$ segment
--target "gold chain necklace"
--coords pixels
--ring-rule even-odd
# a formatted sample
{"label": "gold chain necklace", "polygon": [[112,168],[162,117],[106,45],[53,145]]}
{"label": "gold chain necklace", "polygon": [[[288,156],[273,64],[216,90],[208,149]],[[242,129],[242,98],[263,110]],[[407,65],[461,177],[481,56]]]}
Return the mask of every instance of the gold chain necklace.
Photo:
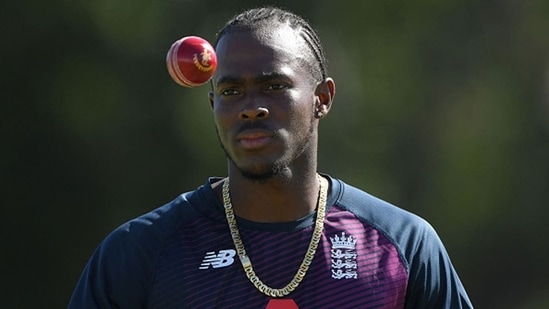
{"label": "gold chain necklace", "polygon": [[271,297],[282,297],[287,295],[294,291],[303,279],[307,272],[316,252],[322,234],[327,195],[327,188],[321,176],[317,174],[320,186],[319,198],[317,214],[313,234],[304,258],[298,270],[291,281],[285,287],[278,289],[269,287],[262,282],[255,273],[250,260],[246,253],[244,246],[241,240],[230,197],[229,190],[229,179],[224,181],[222,193],[225,212],[233,241],[238,255],[246,275],[253,285],[261,292]]}

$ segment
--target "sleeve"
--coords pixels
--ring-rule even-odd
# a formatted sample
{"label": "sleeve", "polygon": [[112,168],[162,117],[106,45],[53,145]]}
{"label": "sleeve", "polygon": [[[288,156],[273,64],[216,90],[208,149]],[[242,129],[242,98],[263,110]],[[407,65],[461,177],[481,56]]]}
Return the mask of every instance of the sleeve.
{"label": "sleeve", "polygon": [[432,227],[426,222],[422,220],[424,224],[419,227],[418,240],[414,245],[413,253],[408,257],[410,262],[409,279],[405,308],[434,308],[456,309],[467,308],[473,308],[472,304],[451,262],[448,254],[441,240]]}
{"label": "sleeve", "polygon": [[145,308],[154,265],[154,257],[143,238],[137,241],[139,232],[132,231],[131,224],[127,223],[114,231],[100,244],[88,262],[76,286],[68,306],[69,309],[116,308]]}

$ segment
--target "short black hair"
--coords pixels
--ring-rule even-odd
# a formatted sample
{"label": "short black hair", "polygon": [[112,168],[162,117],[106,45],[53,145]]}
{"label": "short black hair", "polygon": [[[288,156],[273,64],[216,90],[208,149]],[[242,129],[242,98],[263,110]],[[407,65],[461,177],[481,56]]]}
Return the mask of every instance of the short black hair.
{"label": "short black hair", "polygon": [[287,24],[301,36],[311,50],[315,58],[318,65],[311,65],[311,72],[314,78],[319,81],[325,80],[327,76],[327,65],[322,46],[319,38],[316,32],[304,18],[288,10],[272,6],[266,6],[247,10],[235,16],[226,23],[224,27],[220,29],[216,36],[215,47],[222,37],[234,30],[245,30],[250,31],[264,29],[267,27],[271,28],[277,24]]}

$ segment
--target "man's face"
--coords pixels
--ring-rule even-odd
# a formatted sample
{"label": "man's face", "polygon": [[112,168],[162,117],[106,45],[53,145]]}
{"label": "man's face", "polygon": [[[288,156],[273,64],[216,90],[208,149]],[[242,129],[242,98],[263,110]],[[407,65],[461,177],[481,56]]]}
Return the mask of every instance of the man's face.
{"label": "man's face", "polygon": [[316,98],[315,93],[316,84],[304,62],[310,55],[304,42],[293,29],[283,26],[276,29],[272,29],[269,34],[257,34],[241,31],[232,32],[223,36],[217,45],[218,66],[213,79],[213,90],[210,95],[216,126],[221,144],[230,160],[231,168],[236,168],[246,177],[257,180],[265,180],[279,173],[306,167],[316,160],[317,134],[317,122],[314,116]]}

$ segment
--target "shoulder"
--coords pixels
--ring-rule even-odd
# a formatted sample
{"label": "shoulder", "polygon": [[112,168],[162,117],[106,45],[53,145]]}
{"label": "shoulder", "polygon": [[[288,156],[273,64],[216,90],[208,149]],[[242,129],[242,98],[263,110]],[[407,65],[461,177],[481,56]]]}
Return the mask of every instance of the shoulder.
{"label": "shoulder", "polygon": [[351,212],[352,214],[365,224],[375,229],[391,242],[398,252],[403,263],[411,274],[416,270],[414,264],[417,265],[427,261],[431,261],[436,258],[441,252],[445,257],[446,253],[443,244],[433,227],[426,220],[415,214],[345,183],[337,179],[332,179],[333,195],[331,204],[343,210]]}
{"label": "shoulder", "polygon": [[[141,245],[152,244],[160,244],[162,240],[168,237],[173,233],[175,228],[186,219],[190,218],[184,214],[194,212],[189,203],[187,198],[195,192],[189,192],[181,195],[170,202],[147,213],[126,222],[114,229],[102,242],[102,246],[107,246],[114,245],[114,247],[121,248],[120,244],[127,244],[137,242]],[[127,245],[121,246],[126,247]]]}
{"label": "shoulder", "polygon": [[116,228],[103,240],[87,263],[73,294],[70,304],[70,308],[103,308],[115,304],[125,308],[142,308],[147,300],[147,295],[153,278],[157,260],[165,244],[176,231],[187,222],[192,222],[201,212],[207,213],[211,203],[215,198],[212,193],[207,190],[208,186],[202,186],[196,190],[182,194],[170,202],[150,212],[129,221]]}
{"label": "shoulder", "polygon": [[441,240],[432,226],[425,220],[417,215],[412,213],[336,179],[332,179],[333,196],[331,204],[339,208],[350,212],[365,224],[369,225],[384,235],[396,248],[408,271],[408,290],[406,300],[407,308],[427,307],[432,308],[473,308]]}
{"label": "shoulder", "polygon": [[333,204],[343,209],[351,212],[362,221],[370,225],[381,232],[396,244],[408,244],[414,240],[419,240],[424,237],[431,234],[435,234],[434,229],[426,220],[415,214],[392,204],[386,201],[348,184],[338,179],[332,179],[333,196]]}
{"label": "shoulder", "polygon": [[153,269],[157,258],[165,243],[170,236],[176,232],[177,228],[187,220],[192,220],[194,211],[188,199],[196,192],[189,192],[181,195],[170,202],[164,205],[138,217],[130,220],[115,228],[99,245],[89,263],[96,266],[95,272],[119,272],[120,278],[123,278],[123,274],[132,274],[134,271],[141,270],[135,273],[142,273],[146,269]]}
{"label": "shoulder", "polygon": [[169,237],[179,228],[187,223],[192,222],[201,214],[207,215],[212,203],[216,200],[210,188],[204,185],[195,190],[187,192],[180,195],[170,202],[147,213],[126,222],[115,229],[105,238],[101,245],[115,250],[142,250],[158,250]]}

